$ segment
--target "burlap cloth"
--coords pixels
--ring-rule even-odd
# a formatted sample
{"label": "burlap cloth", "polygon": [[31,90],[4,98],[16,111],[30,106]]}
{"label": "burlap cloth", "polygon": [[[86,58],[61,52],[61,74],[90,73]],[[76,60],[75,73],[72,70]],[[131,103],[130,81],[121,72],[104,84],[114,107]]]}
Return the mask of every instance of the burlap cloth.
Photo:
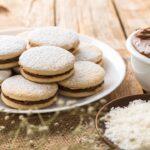
{"label": "burlap cloth", "polygon": [[101,140],[95,128],[95,117],[98,110],[103,104],[99,101],[91,105],[64,112],[44,114],[45,115],[32,115],[26,116],[10,114],[2,113],[0,115],[0,150],[8,150],[12,149],[17,150],[29,150],[33,149],[38,150],[106,150],[110,148],[104,144]]}

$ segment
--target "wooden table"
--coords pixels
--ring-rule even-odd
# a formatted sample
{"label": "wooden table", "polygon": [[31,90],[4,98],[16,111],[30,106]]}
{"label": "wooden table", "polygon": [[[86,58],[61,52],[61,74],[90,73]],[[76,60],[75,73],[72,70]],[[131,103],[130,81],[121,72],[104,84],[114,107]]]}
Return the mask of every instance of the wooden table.
{"label": "wooden table", "polygon": [[[127,66],[127,73],[126,77],[124,81],[118,89],[107,97],[108,101],[121,96],[125,96],[135,94],[144,93],[141,87],[134,77],[130,64],[130,55],[127,51],[125,46],[125,42],[127,37],[131,32],[140,27],[147,27],[150,23],[150,1],[148,0],[0,0],[0,25],[1,29],[6,28],[40,26],[50,26],[48,25],[61,26],[67,28],[72,29],[80,33],[88,35],[94,37],[107,43],[114,48],[121,54],[125,61]],[[59,129],[60,132],[47,136],[47,142],[43,143],[41,150],[42,149],[60,149],[67,150],[86,149],[88,144],[92,143],[93,147],[87,147],[90,149],[96,149],[98,146],[100,150],[107,149],[105,146],[102,148],[103,143],[98,143],[97,137],[99,137],[95,134],[95,129],[93,123],[92,125],[81,123],[80,125],[82,129],[79,133],[74,135],[73,137],[71,136],[72,132],[68,132],[62,135],[63,129]],[[68,120],[70,116],[67,118],[68,113],[63,112],[63,117],[68,119],[60,123],[67,128],[72,120]],[[75,117],[73,120],[80,120],[80,114],[76,112],[77,113],[69,112]],[[6,149],[6,143],[2,141],[1,147]],[[17,144],[15,145],[29,146],[22,141],[23,144]],[[85,140],[86,138],[91,139],[91,141]],[[96,103],[91,106],[97,105]],[[93,118],[94,121],[95,114]]]}

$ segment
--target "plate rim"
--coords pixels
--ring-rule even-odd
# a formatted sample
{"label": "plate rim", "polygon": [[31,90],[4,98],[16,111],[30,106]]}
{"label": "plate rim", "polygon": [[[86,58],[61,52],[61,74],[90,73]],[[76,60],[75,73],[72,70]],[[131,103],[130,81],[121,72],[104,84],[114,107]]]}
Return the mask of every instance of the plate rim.
{"label": "plate rim", "polygon": [[[82,38],[86,40],[86,41],[88,40],[95,43],[95,42],[99,44],[99,45],[103,45],[103,47],[107,47],[106,48],[111,50],[118,58],[122,64],[123,67],[121,71],[122,71],[122,76],[121,76],[119,81],[118,82],[113,88],[100,98],[96,98],[96,99],[89,102],[84,102],[80,104],[65,106],[63,106],[59,108],[46,109],[30,110],[19,110],[11,108],[4,109],[3,112],[9,113],[22,114],[28,114],[30,113],[35,114],[42,113],[40,114],[44,113],[48,113],[60,111],[70,110],[78,107],[82,107],[83,106],[97,101],[108,95],[114,91],[120,86],[124,79],[126,74],[126,66],[124,61],[120,54],[114,49],[112,47],[105,43],[99,40],[89,36],[78,33],[80,39],[81,38]],[[0,34],[7,32],[23,32],[33,29],[33,27],[28,28],[24,27],[19,27],[21,28],[14,28],[4,29],[0,30]]]}

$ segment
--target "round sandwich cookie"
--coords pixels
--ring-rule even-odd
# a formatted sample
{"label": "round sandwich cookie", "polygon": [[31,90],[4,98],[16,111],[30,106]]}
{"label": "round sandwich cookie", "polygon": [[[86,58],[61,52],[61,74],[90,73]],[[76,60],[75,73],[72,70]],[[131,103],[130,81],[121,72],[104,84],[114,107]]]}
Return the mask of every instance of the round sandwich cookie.
{"label": "round sandwich cookie", "polygon": [[101,90],[102,90],[104,83],[105,72],[103,68],[101,66],[89,61],[77,61],[75,64],[75,68],[74,66],[75,71],[74,75],[67,79],[63,81],[59,82],[59,89],[60,94],[66,96],[79,98],[81,97],[85,97],[96,94],[97,93]]}
{"label": "round sandwich cookie", "polygon": [[2,101],[8,106],[13,108],[20,109],[35,109],[44,108],[49,106],[53,104],[57,99],[57,92],[58,88],[57,84],[41,84],[37,83],[27,80],[23,77],[21,75],[17,75],[9,78],[4,81],[1,86],[2,91],[1,96]]}
{"label": "round sandwich cookie", "polygon": [[29,43],[31,47],[47,45],[55,46],[63,48],[73,53],[75,53],[77,49],[76,49],[79,43],[79,39],[78,34],[74,32],[63,28],[57,27],[40,27],[42,28],[37,28],[30,32],[29,37]]}
{"label": "round sandwich cookie", "polygon": [[26,42],[22,39],[18,37],[14,36],[0,35],[0,69],[7,69],[12,68],[18,66],[18,60],[20,55],[26,48]]}
{"label": "round sandwich cookie", "polygon": [[88,44],[84,45],[80,45],[78,48],[78,50],[76,54],[75,55],[77,61],[89,61],[93,62],[97,64],[103,65],[103,54],[101,50],[97,47],[93,45],[89,45]]}
{"label": "round sandwich cookie", "polygon": [[64,49],[58,47],[52,46],[40,46],[42,47],[38,47],[32,48],[22,54],[19,59],[19,64],[21,65],[21,69],[20,70],[22,75],[27,79],[35,82],[42,83],[46,83],[57,82],[65,79],[71,76],[74,72],[74,65],[75,57],[69,52]]}
{"label": "round sandwich cookie", "polygon": [[12,75],[12,71],[10,70],[0,70],[0,86],[1,84],[4,80],[8,78]]}

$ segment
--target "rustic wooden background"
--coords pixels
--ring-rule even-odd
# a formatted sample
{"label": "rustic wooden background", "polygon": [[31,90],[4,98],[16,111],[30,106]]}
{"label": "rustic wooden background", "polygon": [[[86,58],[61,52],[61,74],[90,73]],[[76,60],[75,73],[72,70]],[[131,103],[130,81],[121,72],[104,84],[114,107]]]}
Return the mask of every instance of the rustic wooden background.
{"label": "rustic wooden background", "polygon": [[[141,87],[136,80],[132,72],[130,64],[130,55],[127,51],[125,46],[125,42],[128,35],[133,31],[138,28],[142,27],[146,27],[150,25],[150,0],[0,0],[0,25],[1,29],[6,28],[24,27],[47,26],[49,25],[60,26],[71,29],[83,34],[89,35],[103,41],[107,43],[114,48],[121,54],[125,61],[127,66],[127,73],[126,77],[124,81],[118,89],[107,97],[108,101],[109,100],[123,96],[135,94],[144,93]],[[63,142],[67,145],[71,145],[69,140],[64,136],[57,134],[57,140]],[[87,132],[84,126],[82,132]],[[74,144],[75,143],[80,144],[80,142],[75,140]],[[80,135],[77,139],[83,138]],[[94,126],[89,128],[89,130],[95,127]],[[75,115],[80,116],[80,113]]]}

